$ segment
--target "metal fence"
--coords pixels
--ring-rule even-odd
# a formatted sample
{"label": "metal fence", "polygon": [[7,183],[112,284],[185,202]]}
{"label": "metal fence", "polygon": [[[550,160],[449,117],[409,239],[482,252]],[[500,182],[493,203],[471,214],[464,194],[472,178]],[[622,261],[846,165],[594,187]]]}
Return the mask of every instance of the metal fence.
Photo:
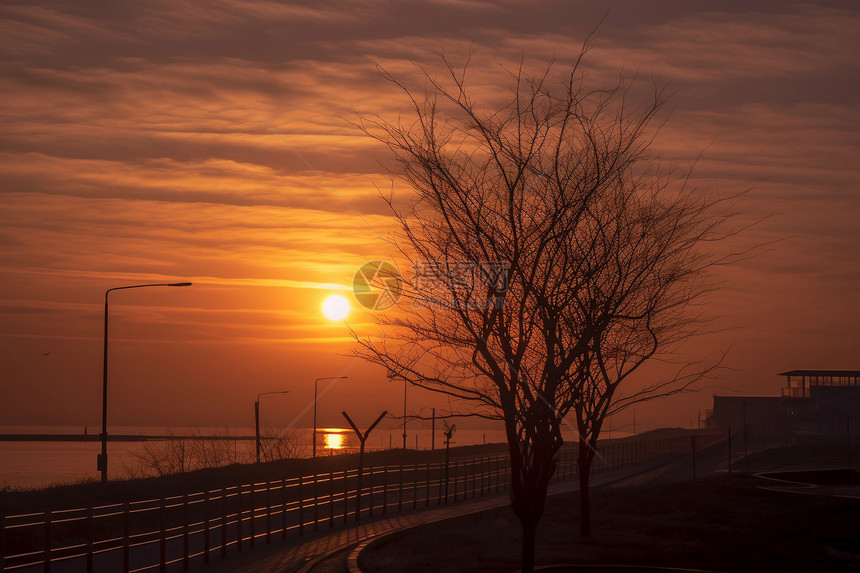
{"label": "metal fence", "polygon": [[[510,465],[506,455],[431,463],[369,467],[360,474],[357,469],[330,472],[266,482],[239,485],[184,495],[81,508],[0,517],[0,571],[35,572],[103,572],[186,571],[193,562],[202,563],[279,539],[286,539],[391,512],[426,508],[505,491],[509,488]],[[667,439],[626,441],[601,444],[592,471],[597,472],[685,455],[721,439],[726,436],[702,435]],[[575,478],[577,451],[575,446],[563,448],[558,455],[555,480]]]}

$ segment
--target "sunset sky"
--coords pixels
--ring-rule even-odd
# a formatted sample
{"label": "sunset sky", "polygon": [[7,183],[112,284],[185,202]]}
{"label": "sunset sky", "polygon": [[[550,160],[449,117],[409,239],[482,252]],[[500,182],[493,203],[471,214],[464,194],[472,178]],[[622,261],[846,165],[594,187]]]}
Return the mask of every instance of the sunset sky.
{"label": "sunset sky", "polygon": [[[572,61],[585,37],[605,17],[585,65],[596,85],[606,85],[622,72],[647,84],[653,80],[672,91],[671,115],[651,151],[684,170],[701,154],[693,175],[699,187],[727,193],[749,190],[740,221],[761,221],[737,244],[773,244],[717,277],[727,282],[705,307],[717,332],[687,344],[683,359],[730,349],[722,378],[699,393],[642,408],[637,416],[645,426],[687,425],[716,393],[777,394],[781,381],[775,373],[796,368],[860,369],[860,34],[860,5],[850,0],[823,2],[712,0],[496,2],[446,0],[279,3],[249,0],[144,2],[11,0],[0,3],[0,117],[0,425],[56,424],[95,428],[100,422],[104,290],[137,283],[191,281],[191,288],[123,291],[111,293],[111,426],[252,426],[256,393],[290,389],[290,396],[265,398],[272,416],[309,427],[314,377],[347,375],[320,400],[321,425],[341,425],[340,409],[355,411],[359,425],[368,425],[382,408],[400,413],[403,385],[387,382],[385,372],[350,358],[351,340],[345,324],[327,320],[320,311],[323,298],[338,291],[354,302],[347,323],[361,333],[373,335],[373,315],[357,310],[350,287],[354,272],[367,260],[394,260],[385,238],[394,225],[376,189],[391,190],[387,150],[350,125],[356,113],[409,114],[405,99],[377,72],[377,63],[409,82],[417,77],[417,64],[438,70],[440,52],[461,63],[470,52],[473,82],[487,90],[503,78],[499,66],[521,60],[538,67],[554,56],[562,66]],[[409,410],[447,402],[415,391]],[[397,196],[409,194],[401,182],[393,182]]]}

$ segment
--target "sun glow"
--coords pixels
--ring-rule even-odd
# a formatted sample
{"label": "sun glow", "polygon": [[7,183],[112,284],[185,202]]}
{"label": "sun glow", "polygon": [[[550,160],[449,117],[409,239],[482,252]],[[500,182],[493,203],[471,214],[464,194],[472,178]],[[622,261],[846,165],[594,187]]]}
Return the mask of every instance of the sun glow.
{"label": "sun glow", "polygon": [[344,297],[340,295],[331,295],[325,299],[322,305],[322,311],[326,318],[333,321],[339,321],[344,319],[349,313],[351,308],[348,300]]}
{"label": "sun glow", "polygon": [[324,447],[327,449],[336,450],[344,448],[344,442],[343,435],[338,433],[326,433],[324,437]]}

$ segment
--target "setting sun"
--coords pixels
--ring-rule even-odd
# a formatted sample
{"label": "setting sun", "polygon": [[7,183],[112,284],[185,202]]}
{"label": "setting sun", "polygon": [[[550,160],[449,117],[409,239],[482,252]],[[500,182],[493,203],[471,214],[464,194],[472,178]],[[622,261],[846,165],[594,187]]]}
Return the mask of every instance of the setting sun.
{"label": "setting sun", "polygon": [[343,320],[350,313],[350,303],[346,298],[340,295],[331,295],[324,300],[322,307],[322,311],[326,318],[333,321]]}

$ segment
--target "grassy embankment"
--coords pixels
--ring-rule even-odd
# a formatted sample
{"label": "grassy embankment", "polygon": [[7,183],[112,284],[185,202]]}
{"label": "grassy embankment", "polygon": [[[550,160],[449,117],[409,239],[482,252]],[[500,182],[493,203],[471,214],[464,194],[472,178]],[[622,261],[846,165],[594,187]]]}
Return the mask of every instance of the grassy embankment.
{"label": "grassy embankment", "polygon": [[[357,468],[358,453],[329,456],[320,456],[315,459],[288,459],[260,464],[233,464],[228,466],[143,479],[119,479],[103,484],[96,480],[64,484],[57,484],[41,489],[20,490],[0,487],[0,514],[7,515],[58,509],[75,508],[129,501],[160,498],[233,486],[329,472]],[[444,446],[433,451],[397,450],[370,451],[365,454],[365,467],[433,462],[438,463],[444,461]],[[508,450],[504,443],[468,446],[451,446],[450,453],[452,459],[486,456],[507,456]],[[692,431],[678,428],[665,428],[646,432],[633,439],[651,439],[670,438],[688,434]]]}
{"label": "grassy embankment", "polygon": [[[110,481],[105,484],[95,480],[69,484],[57,484],[46,488],[30,490],[0,489],[0,514],[16,514],[157,498],[260,482],[357,468],[358,454],[349,454],[320,456],[315,459],[288,459],[259,464],[238,464],[159,477]],[[433,462],[438,463],[444,460],[444,449],[435,451],[389,450],[366,452],[364,461],[365,467]],[[507,448],[501,444],[489,444],[480,446],[451,447],[452,459],[485,456],[507,455]]]}

